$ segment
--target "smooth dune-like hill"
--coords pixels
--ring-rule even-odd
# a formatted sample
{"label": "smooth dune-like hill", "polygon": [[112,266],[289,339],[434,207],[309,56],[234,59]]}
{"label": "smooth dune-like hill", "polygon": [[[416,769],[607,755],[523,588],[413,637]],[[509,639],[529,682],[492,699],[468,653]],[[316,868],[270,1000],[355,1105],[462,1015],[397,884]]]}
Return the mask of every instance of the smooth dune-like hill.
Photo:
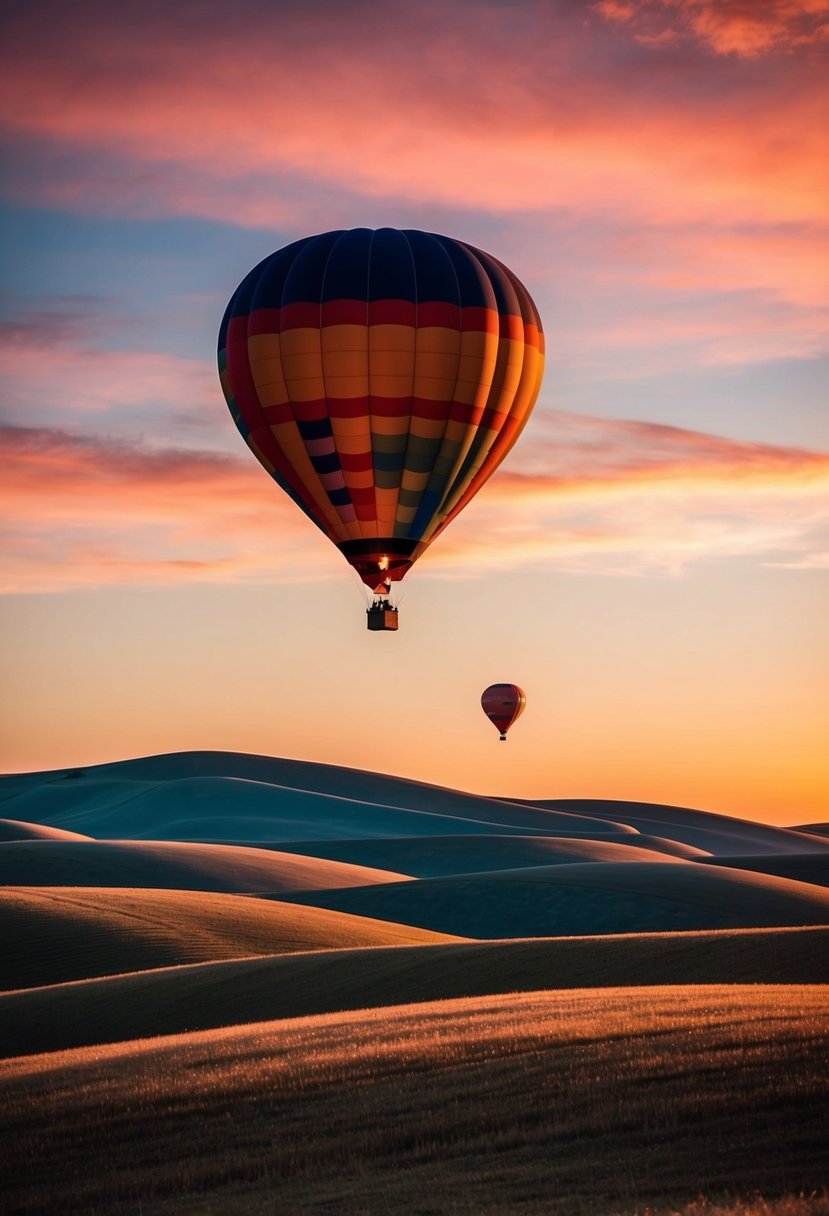
{"label": "smooth dune-like hill", "polygon": [[291,900],[474,938],[502,938],[536,936],[561,936],[817,924],[829,924],[829,892],[825,888],[768,875],[687,861],[627,863],[607,862],[549,866],[332,891],[309,892],[286,896]]}
{"label": "smooth dune-like hill", "polygon": [[0,819],[0,842],[5,842],[31,840],[53,840],[76,841],[89,840],[93,838],[79,833],[47,825],[8,819]]}
{"label": "smooth dune-like hill", "polygon": [[[532,800],[526,804],[560,813],[576,813],[586,817],[615,818],[642,833],[666,837],[701,849],[716,855],[791,852],[796,853],[805,852],[803,837],[795,829],[781,828],[752,821],[688,808],[627,801],[583,799]],[[822,850],[821,841],[809,842],[814,848]]]}
{"label": "smooth dune-like hill", "polygon": [[424,794],[423,809],[408,809],[312,791],[299,790],[235,777],[184,777],[156,783],[143,781],[90,778],[60,780],[23,790],[2,805],[15,808],[15,814],[35,816],[104,838],[120,837],[245,842],[385,836],[409,836],[447,834],[486,834],[494,830],[528,834],[558,833],[597,836],[635,835],[634,828],[536,811],[495,804],[498,813],[470,795],[457,814],[430,810],[429,794]]}
{"label": "smooth dune-like hill", "polygon": [[[275,1019],[521,991],[673,984],[808,984],[829,982],[829,928],[736,930],[558,939],[538,939],[384,947],[379,944],[386,927],[367,923],[366,932],[377,936],[377,948],[342,949],[186,965],[0,994],[0,1039],[9,1055],[21,1055]],[[315,932],[344,932],[353,926],[331,925],[312,925]]]}
{"label": "smooth dune-like hill", "polygon": [[805,834],[820,837],[829,836],[829,823],[816,823],[814,824],[799,825],[791,830]]}
{"label": "smooth dune-like hill", "polygon": [[474,1213],[478,1216],[602,1216],[622,1212],[818,1215],[829,1181],[825,1148],[827,997],[822,987],[709,986],[524,993],[360,1012],[250,1026],[13,1060],[0,1065],[0,1136],[7,1154],[4,1199],[11,1211],[37,1213],[73,1212],[117,1216],[181,1216],[210,1211],[228,1216],[265,1216],[269,1213]]}
{"label": "smooth dune-like hill", "polygon": [[518,836],[493,834],[485,836],[442,836],[407,838],[377,838],[349,840],[289,842],[281,846],[286,851],[350,862],[361,865],[398,869],[418,878],[484,872],[534,866],[592,861],[610,861],[629,862],[671,858],[707,858],[708,854],[688,846],[636,834],[623,834],[615,841],[603,836],[593,841],[570,837]]}
{"label": "smooth dune-like hill", "polygon": [[701,859],[713,865],[726,865],[734,868],[771,874],[821,886],[829,886],[829,852],[823,854],[814,851],[802,854],[789,854],[716,858]]}
{"label": "smooth dune-like hill", "polygon": [[321,909],[303,908],[274,901],[217,893],[106,888],[22,888],[0,888],[0,940],[4,943],[0,980],[3,990],[37,986],[178,964],[307,950],[445,941],[447,936]]}
{"label": "smooth dune-like hill", "polygon": [[335,861],[247,847],[193,843],[125,841],[23,841],[0,844],[0,886],[130,887],[274,894],[325,887],[335,888],[407,880],[406,874]]}
{"label": "smooth dune-like hill", "polygon": [[365,771],[275,758],[220,752],[190,752],[158,756],[84,768],[0,777],[0,803],[9,815],[45,822],[99,836],[220,840],[307,839],[329,836],[413,835],[485,833],[499,827],[511,832],[596,836],[635,831],[624,824],[485,797]]}
{"label": "smooth dune-like hill", "polygon": [[214,841],[241,843],[474,835],[536,835],[619,842],[624,835],[667,841],[662,853],[685,846],[718,856],[793,853],[829,848],[820,836],[696,810],[645,803],[573,799],[517,800],[490,798],[373,772],[293,760],[223,752],[191,752],[162,755],[81,768],[0,777],[0,803],[7,817],[37,822],[103,838]]}

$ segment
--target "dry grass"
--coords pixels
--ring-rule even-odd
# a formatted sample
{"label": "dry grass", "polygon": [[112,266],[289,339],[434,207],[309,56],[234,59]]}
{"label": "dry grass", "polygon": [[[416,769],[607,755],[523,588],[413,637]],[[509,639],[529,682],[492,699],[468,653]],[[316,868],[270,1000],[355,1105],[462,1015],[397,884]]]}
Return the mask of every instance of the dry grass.
{"label": "dry grass", "polygon": [[314,908],[304,908],[242,896],[196,892],[56,887],[0,889],[0,936],[4,943],[0,987],[17,989],[185,963],[305,950],[452,940],[442,935]]}
{"label": "dry grass", "polygon": [[[679,1210],[671,1208],[659,1216],[827,1216],[829,1212],[829,1196],[824,1192],[820,1194],[814,1192],[810,1194],[789,1195],[779,1199],[770,1201],[760,1196],[756,1196],[740,1202],[712,1203],[703,1198],[695,1201]],[[649,1209],[645,1209],[641,1216],[649,1216]]]}
{"label": "dry grass", "polygon": [[299,915],[296,924],[283,923],[283,948],[289,949],[288,929],[296,939],[325,941],[324,934],[364,931],[364,946],[376,941],[377,949],[346,949],[184,966],[0,995],[0,1039],[9,1054],[24,1054],[252,1022],[442,999],[546,989],[692,983],[829,983],[829,928],[715,931],[711,932],[383,947],[381,935],[396,927],[350,918],[338,924],[306,922]]}
{"label": "dry grass", "polygon": [[0,1134],[10,1151],[6,1199],[9,1213],[49,1213],[258,1216],[289,1213],[521,1214],[525,1216],[610,1216],[614,1213],[796,1216],[821,1210],[797,1197],[826,1191],[825,1130],[829,999],[823,986],[739,988],[709,986],[523,994],[336,1015],[14,1060],[1,1066]]}

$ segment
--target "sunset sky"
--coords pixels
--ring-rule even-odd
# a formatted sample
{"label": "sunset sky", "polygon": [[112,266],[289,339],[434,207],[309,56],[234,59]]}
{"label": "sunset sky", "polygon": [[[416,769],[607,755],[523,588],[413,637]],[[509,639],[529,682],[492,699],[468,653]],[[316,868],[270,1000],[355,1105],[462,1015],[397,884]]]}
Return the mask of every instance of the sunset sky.
{"label": "sunset sky", "polygon": [[[3,716],[0,767],[5,771],[75,766],[194,747],[257,752],[372,769],[491,794],[531,797],[601,797],[669,802],[786,824],[827,819],[827,517],[829,513],[828,329],[829,0],[468,0],[439,4],[175,0],[137,5],[33,0],[5,16],[1,33],[3,276]],[[437,231],[472,243],[507,263],[531,291],[545,325],[548,367],[532,421],[503,467],[402,583],[399,634],[367,633],[361,583],[339,554],[263,473],[234,428],[215,374],[216,333],[228,298],[253,264],[297,237],[336,228],[390,226]],[[480,691],[496,680],[520,683],[529,704],[505,746],[480,711]]]}

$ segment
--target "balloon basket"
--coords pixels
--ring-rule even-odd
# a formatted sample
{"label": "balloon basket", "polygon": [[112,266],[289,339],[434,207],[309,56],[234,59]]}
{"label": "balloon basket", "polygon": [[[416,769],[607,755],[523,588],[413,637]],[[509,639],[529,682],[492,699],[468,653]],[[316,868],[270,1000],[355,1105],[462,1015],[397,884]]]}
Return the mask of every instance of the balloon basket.
{"label": "balloon basket", "polygon": [[380,603],[372,604],[367,610],[367,628],[371,631],[398,631],[398,610],[386,601]]}

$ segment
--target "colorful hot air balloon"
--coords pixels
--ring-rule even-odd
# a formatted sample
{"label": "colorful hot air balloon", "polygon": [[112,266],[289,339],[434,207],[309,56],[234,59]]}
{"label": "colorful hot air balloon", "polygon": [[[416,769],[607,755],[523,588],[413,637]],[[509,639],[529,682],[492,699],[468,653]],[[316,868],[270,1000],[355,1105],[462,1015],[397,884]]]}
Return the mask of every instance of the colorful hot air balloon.
{"label": "colorful hot air balloon", "polygon": [[225,397],[243,438],[274,480],[333,542],[376,596],[369,615],[369,628],[397,628],[396,613],[385,594],[390,582],[400,581],[420,555],[484,484],[517,440],[538,395],[543,367],[543,337],[539,315],[528,293],[512,272],[490,255],[460,241],[422,231],[386,229],[336,231],[301,239],[265,258],[240,284],[227,308],[219,333],[219,367]]}
{"label": "colorful hot air balloon", "polygon": [[485,714],[499,731],[501,741],[506,741],[506,733],[523,711],[526,705],[526,696],[521,688],[512,683],[499,683],[488,687],[481,696],[481,704]]}

